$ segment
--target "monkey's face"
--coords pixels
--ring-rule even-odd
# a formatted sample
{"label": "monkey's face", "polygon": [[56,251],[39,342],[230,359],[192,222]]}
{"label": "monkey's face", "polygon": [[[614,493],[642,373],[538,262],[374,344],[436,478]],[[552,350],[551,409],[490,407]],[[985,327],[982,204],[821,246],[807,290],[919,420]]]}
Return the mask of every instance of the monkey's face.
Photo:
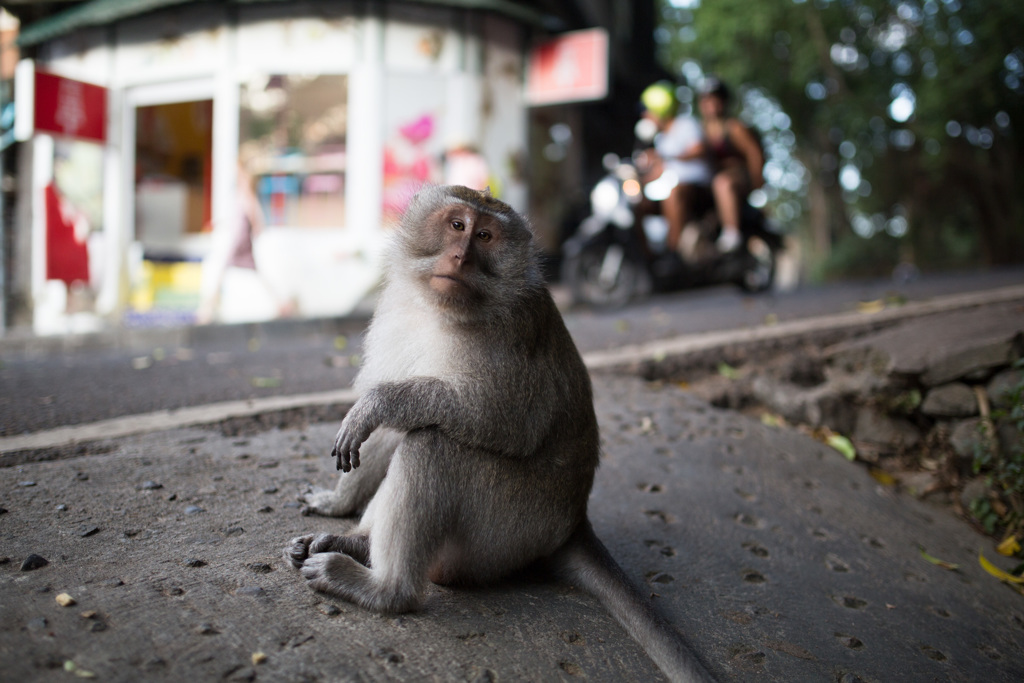
{"label": "monkey's face", "polygon": [[433,299],[446,308],[464,313],[506,303],[524,284],[532,263],[532,234],[521,217],[505,204],[484,193],[479,193],[463,188],[436,188],[425,196],[418,196],[403,222],[404,250],[412,259],[413,270]]}
{"label": "monkey's face", "polygon": [[501,250],[501,242],[504,237],[501,223],[497,218],[463,203],[453,203],[435,211],[428,223],[432,234],[427,239],[434,257],[433,266],[429,274],[428,285],[442,300],[467,303],[483,298],[486,286],[485,280],[496,275],[496,256]]}

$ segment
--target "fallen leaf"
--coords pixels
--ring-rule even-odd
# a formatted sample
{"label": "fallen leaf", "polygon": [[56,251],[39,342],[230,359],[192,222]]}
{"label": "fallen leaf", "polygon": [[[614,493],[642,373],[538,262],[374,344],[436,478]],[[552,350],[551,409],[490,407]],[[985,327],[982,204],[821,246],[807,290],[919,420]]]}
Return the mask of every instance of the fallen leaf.
{"label": "fallen leaf", "polygon": [[56,596],[55,600],[58,604],[64,607],[68,607],[76,604],[76,600],[72,596],[67,593],[61,593]]}
{"label": "fallen leaf", "polygon": [[260,388],[277,387],[281,385],[281,379],[272,377],[252,377],[251,382],[252,386]]}
{"label": "fallen leaf", "polygon": [[839,434],[831,433],[826,437],[826,444],[840,453],[848,460],[852,462],[856,459],[856,450],[851,441],[846,437]]}
{"label": "fallen leaf", "polygon": [[948,570],[954,571],[959,569],[959,565],[957,564],[941,560],[928,554],[922,546],[919,546],[919,551],[923,559],[935,565]]}
{"label": "fallen leaf", "polygon": [[781,416],[771,413],[763,413],[761,416],[761,423],[766,426],[776,428],[785,426],[786,422]]}
{"label": "fallen leaf", "polygon": [[739,374],[738,370],[727,363],[721,362],[717,369],[719,374],[727,379],[734,380],[738,378]]}
{"label": "fallen leaf", "polygon": [[997,551],[1002,555],[1010,557],[1014,556],[1021,550],[1021,546],[1016,536],[1016,535],[1011,534],[1004,539],[997,547]]}
{"label": "fallen leaf", "polygon": [[1008,507],[999,499],[994,497],[989,500],[993,510],[999,517],[1004,518],[1008,515],[1009,511]]}
{"label": "fallen leaf", "polygon": [[83,678],[87,678],[91,679],[96,677],[95,673],[78,667],[72,660],[66,660],[63,666],[64,670],[69,673],[73,673],[76,677]]}
{"label": "fallen leaf", "polygon": [[778,652],[802,659],[809,660],[816,660],[816,657],[807,650],[795,644],[784,641],[767,642],[768,647]]}
{"label": "fallen leaf", "polygon": [[859,312],[868,314],[880,312],[885,309],[885,301],[881,299],[876,300],[858,302],[856,307]]}
{"label": "fallen leaf", "polygon": [[1016,576],[1002,570],[995,566],[985,558],[983,554],[979,553],[979,562],[983,569],[990,574],[1003,581],[1013,584],[1024,584],[1024,577]]}
{"label": "fallen leaf", "polygon": [[896,484],[896,480],[890,473],[878,468],[872,468],[868,471],[874,479],[879,483],[885,486],[892,486]]}
{"label": "fallen leaf", "polygon": [[346,349],[348,345],[348,340],[346,336],[342,335],[339,335],[334,338],[334,348],[340,351],[342,351]]}
{"label": "fallen leaf", "polygon": [[263,651],[259,651],[252,654],[251,659],[253,665],[257,665],[261,664],[267,660],[267,656]]}

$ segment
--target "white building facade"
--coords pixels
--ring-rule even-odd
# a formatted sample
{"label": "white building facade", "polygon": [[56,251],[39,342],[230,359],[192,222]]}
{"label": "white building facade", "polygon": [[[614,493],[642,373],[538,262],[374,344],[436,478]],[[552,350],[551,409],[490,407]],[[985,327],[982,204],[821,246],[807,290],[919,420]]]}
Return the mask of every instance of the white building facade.
{"label": "white building facade", "polygon": [[[379,277],[379,250],[389,228],[420,183],[460,180],[458,159],[473,159],[476,184],[485,184],[516,208],[526,209],[528,197],[523,168],[527,151],[527,110],[523,98],[524,59],[530,20],[509,11],[472,10],[443,3],[318,2],[171,5],[104,25],[79,28],[37,43],[33,62],[22,66],[107,88],[106,141],[100,145],[35,131],[23,144],[19,176],[21,203],[15,249],[19,257],[15,278],[29,293],[37,333],[67,333],[120,324],[147,325],[195,322],[218,233],[242,220],[241,187],[253,189],[263,226],[253,245],[260,285],[226,275],[215,319],[227,322],[266,319],[277,315],[328,316],[349,313],[374,287]],[[88,257],[88,281],[54,278],[45,258],[52,243],[53,217],[47,218],[46,189],[52,186]]]}

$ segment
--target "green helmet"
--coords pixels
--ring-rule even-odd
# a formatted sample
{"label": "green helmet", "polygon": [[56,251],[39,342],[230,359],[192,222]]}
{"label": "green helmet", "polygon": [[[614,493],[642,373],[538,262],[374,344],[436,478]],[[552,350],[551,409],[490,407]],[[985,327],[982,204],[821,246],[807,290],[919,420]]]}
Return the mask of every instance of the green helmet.
{"label": "green helmet", "polygon": [[660,118],[665,119],[674,117],[679,108],[679,103],[672,85],[666,81],[659,81],[647,87],[641,95],[641,102],[645,108]]}

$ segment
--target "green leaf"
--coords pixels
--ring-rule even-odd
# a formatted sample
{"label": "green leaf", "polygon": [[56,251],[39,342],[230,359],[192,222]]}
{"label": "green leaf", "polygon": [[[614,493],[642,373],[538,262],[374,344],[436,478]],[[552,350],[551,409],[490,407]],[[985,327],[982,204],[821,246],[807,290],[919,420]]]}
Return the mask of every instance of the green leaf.
{"label": "green leaf", "polygon": [[847,437],[837,434],[832,434],[827,437],[826,443],[831,447],[840,453],[848,460],[852,462],[856,459],[857,454],[856,449],[852,443]]}
{"label": "green leaf", "polygon": [[935,565],[945,569],[953,571],[959,569],[959,565],[957,564],[948,562],[937,558],[927,553],[923,546],[919,546],[919,551],[923,559]]}
{"label": "green leaf", "polygon": [[727,363],[720,362],[717,369],[719,374],[727,379],[734,380],[739,378],[739,371]]}

